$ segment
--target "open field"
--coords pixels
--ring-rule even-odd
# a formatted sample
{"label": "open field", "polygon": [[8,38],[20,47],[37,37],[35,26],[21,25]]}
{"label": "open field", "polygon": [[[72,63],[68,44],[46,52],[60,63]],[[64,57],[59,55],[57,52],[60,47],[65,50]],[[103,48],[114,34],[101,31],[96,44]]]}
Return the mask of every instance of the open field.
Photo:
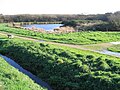
{"label": "open field", "polygon": [[54,90],[70,89],[77,90],[103,90],[119,90],[120,88],[119,80],[120,78],[120,59],[115,57],[104,55],[96,53],[90,51],[86,51],[63,46],[64,47],[60,47],[57,45],[53,45],[36,42],[29,41],[21,39],[8,39],[4,37],[0,36],[1,37],[0,44],[0,53],[3,53],[1,54],[6,55],[13,59],[19,64],[23,67],[39,77],[50,84]]}
{"label": "open field", "polygon": [[0,90],[47,90],[45,89],[44,89],[38,85],[33,82],[30,78],[20,72],[16,69],[9,65],[4,59],[0,57]]}
{"label": "open field", "polygon": [[4,24],[0,24],[0,31],[11,33],[20,35],[34,38],[44,40],[57,42],[62,43],[77,44],[93,44],[106,42],[119,41],[120,41],[120,32],[78,32],[74,33],[62,34],[49,34],[36,32],[28,30],[13,28],[8,27]]}

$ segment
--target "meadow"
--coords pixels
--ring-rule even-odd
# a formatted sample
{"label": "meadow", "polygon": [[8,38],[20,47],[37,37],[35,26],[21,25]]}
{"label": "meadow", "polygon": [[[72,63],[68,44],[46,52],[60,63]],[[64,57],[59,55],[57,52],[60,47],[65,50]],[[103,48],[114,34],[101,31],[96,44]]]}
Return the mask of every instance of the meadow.
{"label": "meadow", "polygon": [[63,46],[64,47],[60,47],[56,45],[51,45],[43,43],[35,42],[19,39],[9,39],[2,37],[1,36],[0,43],[0,53],[4,55],[6,55],[14,60],[24,68],[31,72],[37,76],[41,78],[51,86],[52,86],[53,90],[65,90],[63,89],[70,90],[68,89],[77,90],[119,90],[120,88],[120,59],[115,57],[104,55],[97,53],[75,49]]}
{"label": "meadow", "polygon": [[92,32],[93,31],[89,32],[91,31],[77,32],[73,33],[59,34],[52,34],[44,33],[36,32],[29,30],[20,29],[16,28],[7,27],[7,24],[0,24],[0,31],[11,33],[16,34],[22,36],[23,36],[39,39],[41,40],[52,41],[60,43],[75,44],[93,44],[106,42],[119,41],[120,41],[120,32],[98,32],[100,31]]}
{"label": "meadow", "polygon": [[16,69],[8,64],[4,59],[0,57],[0,90],[48,90],[46,89],[45,89],[42,87],[33,82],[29,77],[20,72]]}

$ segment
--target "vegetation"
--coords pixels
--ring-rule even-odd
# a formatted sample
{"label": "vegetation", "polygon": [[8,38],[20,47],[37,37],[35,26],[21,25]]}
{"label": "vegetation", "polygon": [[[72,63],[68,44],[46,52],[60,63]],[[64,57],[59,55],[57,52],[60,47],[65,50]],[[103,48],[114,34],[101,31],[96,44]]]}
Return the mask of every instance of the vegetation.
{"label": "vegetation", "polygon": [[115,52],[116,52],[120,53],[120,44],[116,45],[114,45],[108,48],[108,50]]}
{"label": "vegetation", "polygon": [[[87,51],[79,50],[67,47],[60,47],[56,45],[50,45],[43,43],[28,41],[26,40],[24,41],[20,39],[7,39],[4,37],[0,36],[0,53],[9,57],[16,61],[20,65],[27,70],[31,72],[35,75],[41,78],[45,81],[52,86],[53,90],[120,90],[120,58],[110,56],[97,53],[91,51]],[[27,22],[30,23],[56,22],[61,22],[61,21],[67,26],[71,26],[80,31],[82,32],[80,32],[60,34],[53,34],[34,32],[34,31],[17,28],[12,28],[7,26],[7,24],[0,24],[0,31],[2,32],[6,32],[16,34],[21,36],[25,36],[38,39],[52,41],[61,43],[76,44],[93,44],[106,42],[119,41],[120,39],[120,32],[99,32],[102,31],[119,31],[120,29],[120,12],[115,12],[117,13],[111,13],[92,15],[31,15],[27,14],[23,15],[4,15],[0,14],[0,22],[6,22],[4,23],[13,22],[24,22],[23,24]],[[45,89],[36,84],[30,79],[5,62],[1,57],[0,59],[0,89],[11,90],[41,90]],[[120,45],[117,45],[109,48],[107,49],[113,51],[117,52],[120,52]],[[81,31],[81,30],[81,29],[85,31]],[[92,31],[97,31],[95,32]]]}
{"label": "vegetation", "polygon": [[78,20],[86,20],[84,19],[93,20],[105,20],[103,21],[108,20],[107,15],[108,17],[108,14],[104,14],[92,15],[74,15],[76,14],[72,15],[66,15],[62,14],[64,15],[50,14],[36,15],[25,14],[17,15],[2,15],[1,13],[0,18],[0,22],[50,22],[63,21],[76,20],[80,19]]}
{"label": "vegetation", "polygon": [[110,24],[114,27],[112,28],[115,32],[116,29],[116,31],[120,31],[120,10],[119,12],[115,12],[115,13],[109,16],[109,20]]}
{"label": "vegetation", "polygon": [[[90,30],[103,31],[120,31],[120,11],[118,11],[114,13],[108,13],[100,15],[101,14],[95,15],[87,15],[86,18],[82,19],[74,19],[73,21],[73,19],[65,21],[62,22],[66,25],[67,25],[75,27],[77,26],[78,28],[79,26],[78,30],[81,30],[82,27],[82,30],[88,30],[86,31]],[[81,28],[80,24],[82,23],[84,23],[88,24],[88,26],[83,27],[83,25]],[[93,22],[97,24],[90,26],[89,25],[89,23],[93,23]],[[100,21],[101,21],[101,23],[97,23]]]}
{"label": "vegetation", "polygon": [[[62,22],[67,25],[73,25],[71,26],[76,27],[76,20],[81,21],[81,20],[86,21],[86,22],[90,20],[90,21],[94,21],[93,22],[97,20],[99,21],[99,20],[104,22],[106,23],[102,23],[98,25],[92,26],[96,29],[95,30],[106,31],[120,31],[120,11],[118,11],[114,13],[97,14],[91,15],[93,14],[87,15],[66,15],[62,14],[64,15],[51,14],[35,15],[26,14],[16,15],[4,15],[0,14],[0,22],[8,22],[6,23],[11,22],[30,22],[34,23],[45,22]],[[87,27],[87,29],[84,27],[82,27],[84,29],[85,28],[85,30],[93,30],[95,29],[91,29],[91,27]],[[80,28],[79,30],[81,30],[81,27]]]}
{"label": "vegetation", "polygon": [[77,32],[73,33],[61,34],[53,34],[41,33],[28,30],[13,28],[7,27],[6,24],[0,24],[0,31],[2,31],[15,34],[21,35],[25,36],[39,39],[52,41],[57,42],[63,43],[78,44],[92,44],[105,42],[118,41],[120,40],[120,32],[86,32],[88,31],[84,32]]}
{"label": "vegetation", "polygon": [[76,30],[81,31],[108,31],[110,29],[111,25],[109,25],[109,23],[105,21],[99,20],[72,20],[68,21],[65,21],[61,22],[65,25],[63,26],[71,26],[75,28]]}
{"label": "vegetation", "polygon": [[16,69],[9,65],[4,59],[0,57],[0,90],[47,90],[43,88],[36,84],[28,77],[20,72]]}
{"label": "vegetation", "polygon": [[25,41],[18,39],[6,39],[2,38],[0,41],[0,53],[1,53],[10,57],[11,58],[12,58],[23,67],[39,77],[50,84],[54,90],[72,89],[73,90],[119,90],[120,88],[120,59],[118,58],[108,56],[96,53],[74,49],[65,47],[59,47],[54,45],[50,45],[42,43],[35,42]]}
{"label": "vegetation", "polygon": [[45,37],[53,41],[64,43],[77,44],[92,44],[106,42],[116,41],[120,40],[120,33],[116,32],[75,32],[77,33],[62,34],[59,35],[57,34],[46,35],[49,37]]}

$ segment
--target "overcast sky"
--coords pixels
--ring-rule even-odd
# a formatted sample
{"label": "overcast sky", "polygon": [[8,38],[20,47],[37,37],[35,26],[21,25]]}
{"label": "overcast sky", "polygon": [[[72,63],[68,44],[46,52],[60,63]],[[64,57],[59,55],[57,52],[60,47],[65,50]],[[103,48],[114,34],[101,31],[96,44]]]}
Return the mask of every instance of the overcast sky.
{"label": "overcast sky", "polygon": [[5,14],[96,14],[100,13],[99,14],[103,13],[110,12],[120,11],[120,0],[0,0],[0,13]]}

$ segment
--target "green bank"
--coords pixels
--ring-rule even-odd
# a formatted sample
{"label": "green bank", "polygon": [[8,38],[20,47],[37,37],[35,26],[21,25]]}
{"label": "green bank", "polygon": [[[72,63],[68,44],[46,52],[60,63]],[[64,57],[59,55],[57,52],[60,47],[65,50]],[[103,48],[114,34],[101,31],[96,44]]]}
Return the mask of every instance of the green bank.
{"label": "green bank", "polygon": [[66,89],[79,90],[119,90],[120,88],[120,58],[113,57],[96,53],[95,53],[88,51],[79,50],[67,47],[60,47],[55,45],[51,45],[43,43],[29,41],[25,41],[18,39],[10,39],[2,38],[1,36],[0,43],[0,53],[3,53],[1,54],[6,55],[13,59],[19,64],[27,70],[31,72],[37,76],[41,78],[49,84],[51,85],[54,90],[62,90]]}
{"label": "green bank", "polygon": [[42,87],[38,85],[27,76],[20,72],[16,69],[8,64],[4,59],[0,57],[0,90],[47,90]]}

